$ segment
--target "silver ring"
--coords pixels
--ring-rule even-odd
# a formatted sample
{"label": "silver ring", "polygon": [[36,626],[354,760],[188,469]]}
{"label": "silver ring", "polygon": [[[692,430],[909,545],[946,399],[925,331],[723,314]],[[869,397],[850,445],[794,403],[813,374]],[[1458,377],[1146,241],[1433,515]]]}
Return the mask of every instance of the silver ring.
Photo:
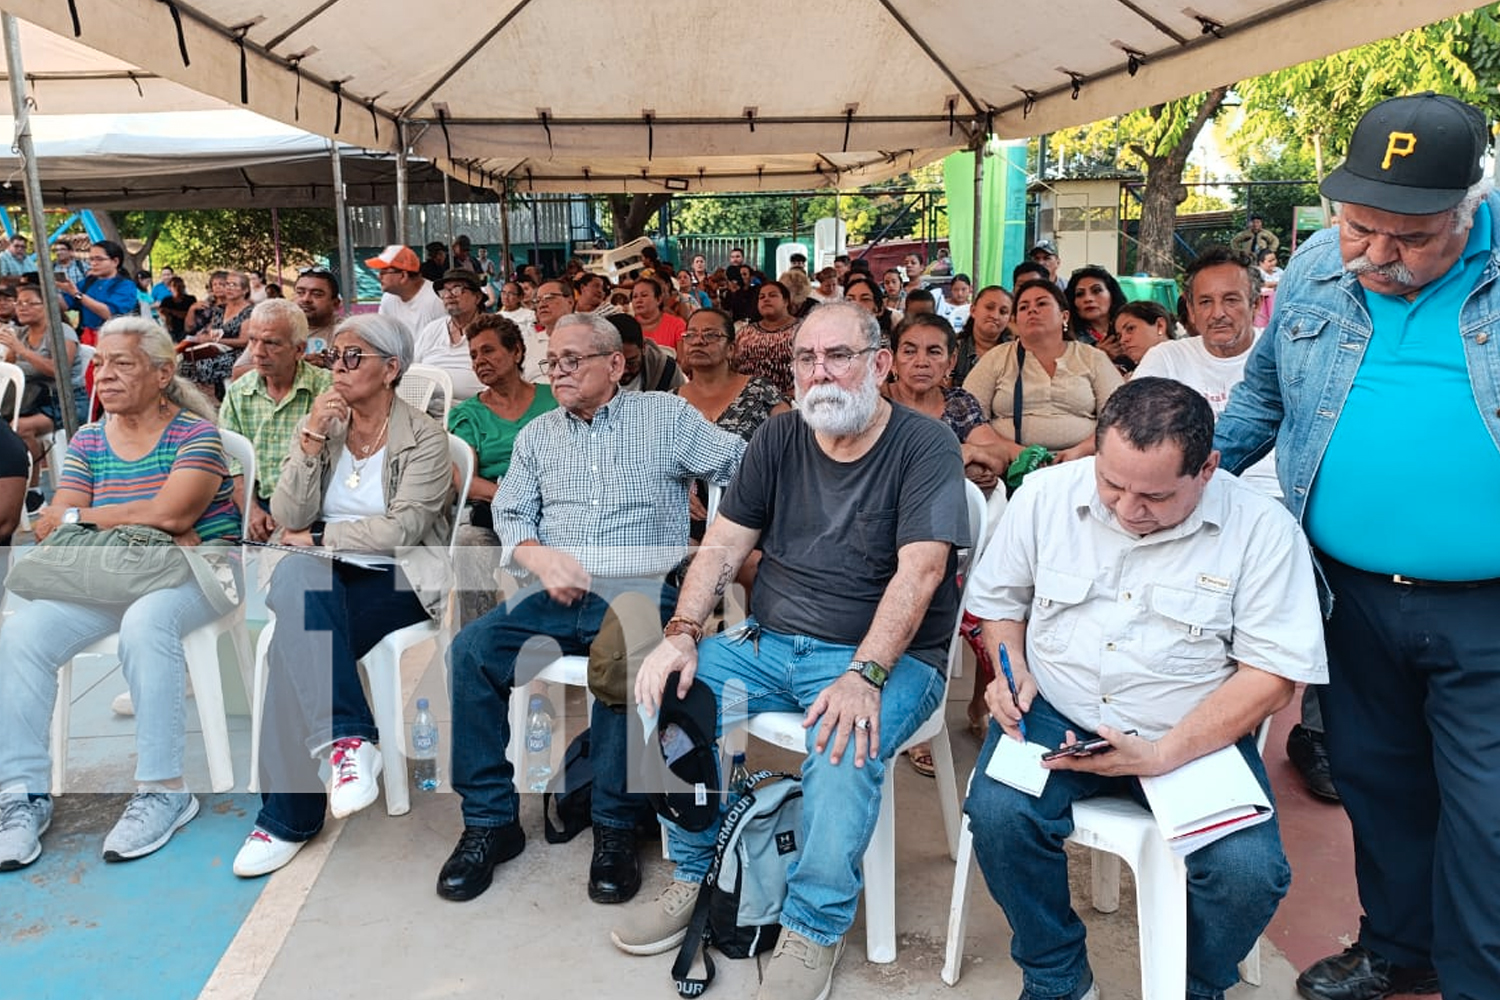
{"label": "silver ring", "polygon": [[865,717],[856,718],[854,725],[856,730],[865,731],[869,729],[870,723],[870,719]]}

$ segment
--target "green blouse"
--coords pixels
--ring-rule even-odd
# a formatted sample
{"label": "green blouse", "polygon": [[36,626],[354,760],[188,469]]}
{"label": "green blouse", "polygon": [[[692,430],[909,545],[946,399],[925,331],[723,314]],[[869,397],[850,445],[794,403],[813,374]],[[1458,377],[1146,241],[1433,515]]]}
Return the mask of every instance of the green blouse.
{"label": "green blouse", "polygon": [[558,406],[547,384],[535,384],[535,399],[518,420],[507,420],[498,416],[476,396],[464,401],[453,408],[449,415],[449,430],[474,448],[478,457],[477,474],[483,479],[498,482],[508,470],[516,437],[524,426],[535,418]]}

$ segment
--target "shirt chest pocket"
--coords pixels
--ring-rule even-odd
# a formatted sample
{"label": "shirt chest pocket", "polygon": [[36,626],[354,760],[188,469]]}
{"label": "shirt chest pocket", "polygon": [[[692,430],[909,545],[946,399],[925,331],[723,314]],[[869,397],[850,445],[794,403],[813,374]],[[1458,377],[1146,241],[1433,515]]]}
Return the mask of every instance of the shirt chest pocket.
{"label": "shirt chest pocket", "polygon": [[1329,329],[1329,319],[1314,313],[1302,312],[1289,315],[1278,325],[1280,340],[1277,362],[1283,384],[1288,387],[1297,386],[1329,365],[1333,359],[1324,356],[1323,342],[1325,336],[1336,336],[1335,332]]}
{"label": "shirt chest pocket", "polygon": [[1151,613],[1146,644],[1147,662],[1157,673],[1180,675],[1218,672],[1226,666],[1232,627],[1232,595],[1171,588],[1158,585],[1152,588],[1149,600]]}
{"label": "shirt chest pocket", "polygon": [[1028,632],[1028,640],[1040,652],[1056,655],[1064,653],[1070,644],[1077,623],[1079,607],[1087,598],[1094,582],[1091,578],[1063,572],[1046,566],[1037,567]]}

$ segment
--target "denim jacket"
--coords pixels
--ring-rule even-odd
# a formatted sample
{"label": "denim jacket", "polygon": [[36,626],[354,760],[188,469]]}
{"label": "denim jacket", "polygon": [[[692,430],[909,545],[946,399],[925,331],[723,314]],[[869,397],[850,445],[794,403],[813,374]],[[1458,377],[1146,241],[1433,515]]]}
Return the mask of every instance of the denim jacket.
{"label": "denim jacket", "polygon": [[[1225,468],[1237,475],[1275,447],[1277,472],[1289,511],[1303,523],[1309,491],[1372,334],[1372,320],[1356,277],[1343,271],[1336,228],[1314,234],[1293,257],[1279,286],[1271,324],[1248,357],[1243,382],[1234,388],[1227,409],[1217,420],[1215,442]],[[1490,258],[1461,309],[1460,329],[1474,399],[1496,446],[1500,450],[1500,278],[1500,192],[1488,196],[1493,232]]]}

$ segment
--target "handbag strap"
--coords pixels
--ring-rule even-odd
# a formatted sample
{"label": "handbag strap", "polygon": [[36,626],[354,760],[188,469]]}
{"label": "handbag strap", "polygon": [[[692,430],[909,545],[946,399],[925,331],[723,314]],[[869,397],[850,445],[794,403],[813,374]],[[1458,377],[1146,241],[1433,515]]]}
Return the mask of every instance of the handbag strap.
{"label": "handbag strap", "polygon": [[1024,346],[1017,341],[1017,373],[1015,379],[1013,391],[1013,419],[1014,435],[1013,439],[1017,444],[1021,444],[1021,435],[1023,396],[1023,373],[1026,354]]}

